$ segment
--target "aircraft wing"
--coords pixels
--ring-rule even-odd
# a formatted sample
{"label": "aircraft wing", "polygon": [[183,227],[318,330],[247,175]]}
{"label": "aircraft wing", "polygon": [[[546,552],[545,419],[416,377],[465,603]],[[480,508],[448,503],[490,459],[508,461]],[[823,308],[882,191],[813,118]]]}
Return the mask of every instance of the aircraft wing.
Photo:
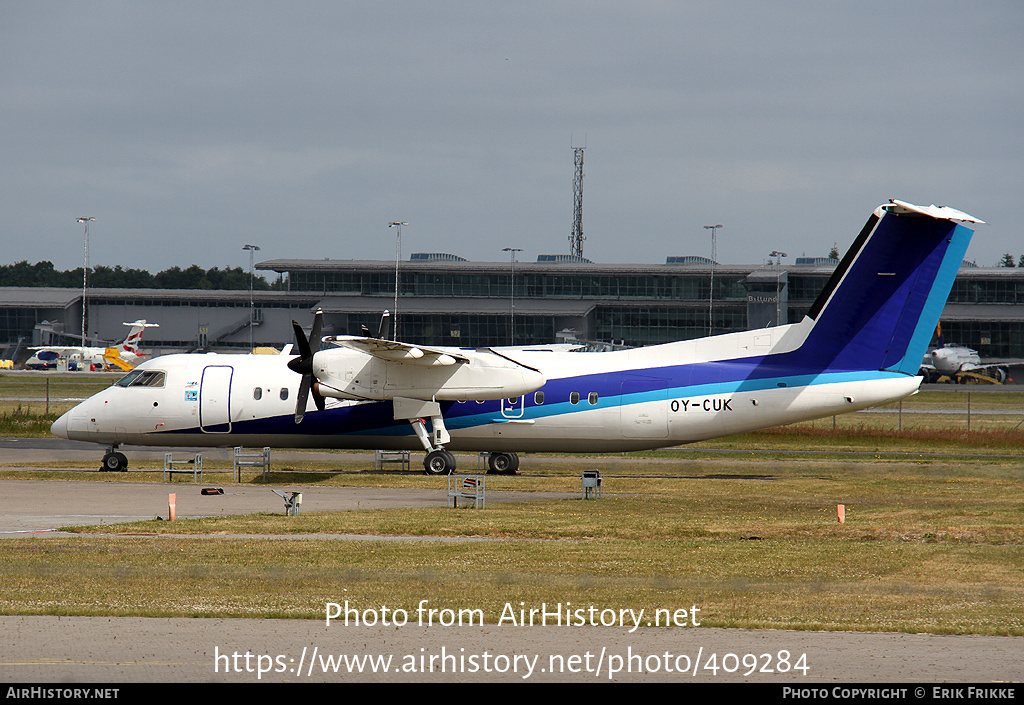
{"label": "aircraft wing", "polygon": [[490,349],[461,352],[457,349],[427,347],[376,338],[340,336],[323,338],[338,347],[321,350],[315,354],[316,362],[306,361],[301,357],[289,363],[291,369],[309,377],[312,391],[318,396],[348,399],[393,400],[403,398],[437,401],[454,400],[478,400],[512,398],[534,391],[544,384],[545,377],[540,371]]}
{"label": "aircraft wing", "polygon": [[444,366],[469,363],[468,357],[455,352],[383,339],[366,337],[333,336],[325,339],[338,345],[365,353],[389,362],[398,362],[427,367]]}

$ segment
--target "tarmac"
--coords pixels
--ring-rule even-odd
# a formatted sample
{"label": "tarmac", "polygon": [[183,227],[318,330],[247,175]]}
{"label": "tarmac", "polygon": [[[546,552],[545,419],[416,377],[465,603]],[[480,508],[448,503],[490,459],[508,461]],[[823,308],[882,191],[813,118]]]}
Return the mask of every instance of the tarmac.
{"label": "tarmac", "polygon": [[[407,625],[369,626],[310,620],[143,618],[117,617],[0,617],[4,646],[0,666],[0,678],[9,683],[371,683],[763,683],[805,688],[819,683],[902,684],[965,683],[1003,684],[1021,679],[1023,639],[1006,637],[725,629],[696,627],[640,628],[631,634],[627,628],[594,626],[419,626],[414,609]],[[344,599],[340,591],[327,599]]]}

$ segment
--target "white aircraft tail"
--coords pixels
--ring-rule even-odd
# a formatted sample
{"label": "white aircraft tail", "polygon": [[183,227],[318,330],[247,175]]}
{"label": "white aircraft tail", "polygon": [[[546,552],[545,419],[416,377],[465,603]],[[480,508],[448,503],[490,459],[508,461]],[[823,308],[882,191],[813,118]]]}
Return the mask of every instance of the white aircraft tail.
{"label": "white aircraft tail", "polygon": [[159,327],[159,324],[147,323],[145,319],[141,319],[130,323],[124,321],[123,325],[130,326],[130,330],[125,339],[119,347],[120,352],[128,352],[141,357],[138,346],[141,341],[144,330],[149,327]]}

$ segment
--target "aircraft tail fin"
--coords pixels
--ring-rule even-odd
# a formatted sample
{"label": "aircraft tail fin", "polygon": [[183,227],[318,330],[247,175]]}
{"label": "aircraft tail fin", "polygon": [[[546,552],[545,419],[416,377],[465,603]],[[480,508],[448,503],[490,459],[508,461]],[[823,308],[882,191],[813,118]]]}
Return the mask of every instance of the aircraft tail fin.
{"label": "aircraft tail fin", "polygon": [[144,330],[149,327],[158,327],[158,324],[147,323],[145,319],[141,319],[130,323],[126,322],[122,324],[130,327],[129,332],[125,339],[119,347],[119,350],[123,352],[130,352],[139,356],[139,351],[138,346],[141,341]]}
{"label": "aircraft tail fin", "polygon": [[895,200],[875,210],[808,313],[813,325],[800,351],[813,357],[819,370],[888,370],[913,375],[917,374],[973,232],[956,221],[979,223],[984,222],[954,209],[934,206],[922,207]]}

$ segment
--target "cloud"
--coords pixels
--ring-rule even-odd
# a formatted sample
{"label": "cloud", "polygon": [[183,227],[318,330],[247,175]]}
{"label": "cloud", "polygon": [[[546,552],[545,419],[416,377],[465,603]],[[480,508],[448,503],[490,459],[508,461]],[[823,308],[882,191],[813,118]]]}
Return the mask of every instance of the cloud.
{"label": "cloud", "polygon": [[[266,258],[340,256],[389,259],[387,221],[407,220],[409,249],[440,249],[488,260],[510,244],[528,250],[523,257],[566,250],[572,214],[572,146],[586,143],[584,226],[589,250],[600,260],[660,261],[679,241],[665,235],[667,222],[688,232],[706,219],[731,221],[720,251],[723,259],[744,260],[768,237],[786,251],[827,248],[856,234],[830,230],[860,220],[889,196],[941,200],[997,224],[971,247],[981,261],[994,260],[1019,234],[1024,58],[1018,48],[1024,14],[1018,3],[872,2],[838,6],[799,1],[739,6],[717,3],[345,3],[315,2],[31,3],[10,7],[0,32],[0,189],[10,261],[49,259],[62,268],[78,266],[76,215],[94,214],[94,262],[160,270],[173,265],[238,265],[241,244],[258,238]],[[794,217],[808,202],[839,211],[840,219]]]}

